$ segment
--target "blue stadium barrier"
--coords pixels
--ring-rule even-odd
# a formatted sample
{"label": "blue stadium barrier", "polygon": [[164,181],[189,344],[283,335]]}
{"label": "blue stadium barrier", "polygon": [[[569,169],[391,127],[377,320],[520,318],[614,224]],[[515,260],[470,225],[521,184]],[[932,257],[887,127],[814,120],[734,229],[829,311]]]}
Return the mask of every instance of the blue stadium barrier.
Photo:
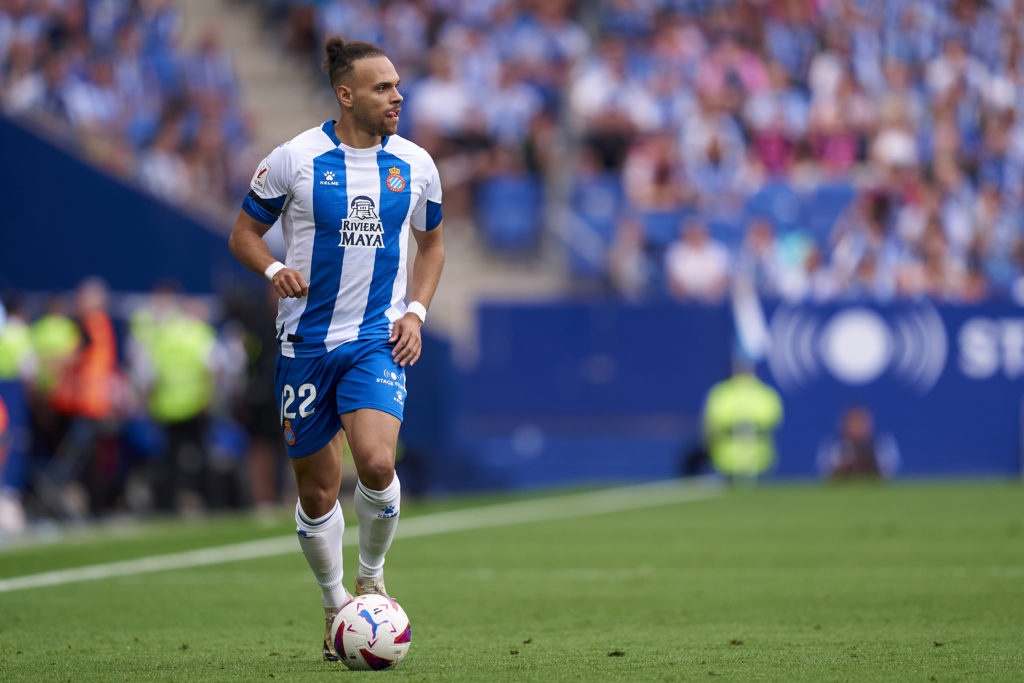
{"label": "blue stadium barrier", "polygon": [[767,312],[772,348],[761,367],[762,374],[780,389],[787,417],[778,434],[779,457],[778,476],[806,476],[818,473],[818,449],[835,433],[840,415],[855,404],[865,406],[873,413],[878,429],[893,436],[902,456],[898,474],[914,476],[1007,476],[1021,473],[1024,372],[1024,309],[1010,304],[936,307],[924,301],[885,305],[778,306]]}
{"label": "blue stadium barrier", "polygon": [[481,359],[466,375],[463,398],[472,415],[489,418],[516,415],[573,417],[601,415],[616,420],[624,415],[679,414],[699,408],[705,387],[729,370],[731,329],[730,313],[724,307],[632,305],[599,302],[581,303],[560,302],[549,304],[489,304],[480,307],[477,319]]}
{"label": "blue stadium barrier", "polygon": [[725,307],[685,307],[627,306],[615,304],[558,302],[547,305],[491,304],[480,308],[478,348],[483,349],[477,362],[466,368],[454,347],[431,340],[421,361],[409,371],[410,395],[402,437],[415,462],[402,464],[421,477],[419,486],[431,492],[518,488],[675,476],[680,452],[697,438],[696,418],[707,386],[728,372],[731,328]]}
{"label": "blue stadium barrier", "polygon": [[521,252],[536,246],[539,242],[543,218],[543,195],[540,179],[526,174],[494,176],[482,182],[477,190],[475,216],[486,241],[492,248],[502,251]]}
{"label": "blue stadium barrier", "polygon": [[211,293],[236,277],[253,277],[228,252],[226,231],[220,234],[186,211],[188,207],[178,208],[152,197],[94,167],[0,115],[0,183],[9,199],[5,208],[5,248],[0,249],[0,288],[62,292],[74,288],[85,274],[102,274],[113,289],[123,291],[147,291],[162,280],[176,279],[188,293]]}
{"label": "blue stadium barrier", "polygon": [[[468,368],[455,347],[436,340],[429,342],[422,361],[409,371],[410,399],[402,437],[409,445],[419,487],[432,492],[548,486],[675,476],[683,454],[698,442],[701,406],[711,385],[729,375],[734,328],[729,307],[559,302],[543,304],[488,304],[479,309],[479,358]],[[786,416],[776,435],[779,455],[774,477],[797,478],[819,477],[819,448],[836,435],[838,418],[850,405],[864,405],[874,413],[878,430],[893,436],[901,454],[898,476],[1020,476],[1024,386],[1024,309],[1013,305],[949,306],[910,303],[898,305],[775,306],[766,311],[773,349],[757,371],[781,393]]]}

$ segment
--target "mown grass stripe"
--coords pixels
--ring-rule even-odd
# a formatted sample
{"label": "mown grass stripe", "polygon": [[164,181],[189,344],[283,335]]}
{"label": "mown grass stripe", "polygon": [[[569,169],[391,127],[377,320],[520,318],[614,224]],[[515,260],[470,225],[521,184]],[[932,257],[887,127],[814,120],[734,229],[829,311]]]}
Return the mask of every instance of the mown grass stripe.
{"label": "mown grass stripe", "polygon": [[[719,495],[719,488],[706,482],[690,483],[668,481],[556,496],[428,514],[403,520],[398,529],[399,538],[410,538],[528,523],[588,516],[706,499]],[[205,548],[0,579],[0,593],[169,570],[192,568],[276,556],[299,551],[294,537],[288,536]],[[358,543],[356,529],[348,528],[343,543],[346,547]]]}

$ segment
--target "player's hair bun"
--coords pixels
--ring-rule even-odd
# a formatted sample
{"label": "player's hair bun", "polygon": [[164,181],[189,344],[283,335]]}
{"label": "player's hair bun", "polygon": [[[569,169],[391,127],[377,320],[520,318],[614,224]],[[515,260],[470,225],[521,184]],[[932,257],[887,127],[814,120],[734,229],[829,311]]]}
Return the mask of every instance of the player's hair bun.
{"label": "player's hair bun", "polygon": [[333,36],[327,39],[325,46],[326,59],[325,62],[325,69],[334,60],[341,58],[344,53],[345,44],[343,39],[338,36]]}
{"label": "player's hair bun", "polygon": [[345,42],[340,36],[332,36],[325,42],[325,58],[322,69],[328,74],[332,87],[336,87],[339,80],[351,70],[353,61],[368,57],[385,55],[384,51],[377,45],[361,41],[351,41]]}

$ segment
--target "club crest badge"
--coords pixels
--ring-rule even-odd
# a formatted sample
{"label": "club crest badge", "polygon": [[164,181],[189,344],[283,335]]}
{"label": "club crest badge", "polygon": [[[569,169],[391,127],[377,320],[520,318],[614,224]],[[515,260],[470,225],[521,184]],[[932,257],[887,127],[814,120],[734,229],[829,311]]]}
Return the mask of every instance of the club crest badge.
{"label": "club crest badge", "polygon": [[389,170],[389,176],[385,179],[385,184],[390,191],[398,193],[403,191],[406,185],[405,181],[401,174],[400,170],[396,167],[391,167]]}
{"label": "club crest badge", "polygon": [[294,445],[296,442],[296,436],[294,431],[291,425],[290,420],[285,420],[283,424],[283,434],[285,442],[289,445]]}

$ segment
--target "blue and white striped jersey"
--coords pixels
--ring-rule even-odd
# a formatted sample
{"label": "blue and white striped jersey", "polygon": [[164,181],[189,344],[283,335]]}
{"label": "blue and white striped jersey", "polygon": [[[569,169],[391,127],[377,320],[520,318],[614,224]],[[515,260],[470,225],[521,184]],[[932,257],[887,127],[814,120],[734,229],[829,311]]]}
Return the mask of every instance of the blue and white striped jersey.
{"label": "blue and white striped jersey", "polygon": [[390,338],[392,324],[406,313],[408,229],[432,230],[442,222],[441,189],[437,168],[426,150],[399,136],[388,136],[377,146],[359,150],[342,144],[336,136],[331,120],[277,147],[258,167],[242,207],[253,218],[268,225],[280,218],[287,251],[286,266],[301,271],[310,287],[307,297],[280,299],[277,326],[281,354],[287,357],[316,357],[355,339]]}

